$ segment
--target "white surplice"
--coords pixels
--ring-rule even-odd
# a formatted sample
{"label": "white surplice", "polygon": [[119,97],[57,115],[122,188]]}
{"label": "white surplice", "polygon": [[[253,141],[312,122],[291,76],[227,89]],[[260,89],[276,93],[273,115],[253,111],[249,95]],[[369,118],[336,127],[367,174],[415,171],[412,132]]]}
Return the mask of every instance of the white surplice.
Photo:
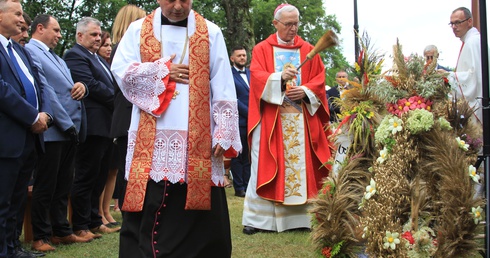
{"label": "white surplice", "polygon": [[[126,98],[133,103],[131,122],[128,135],[128,150],[126,160],[126,179],[130,170],[138,125],[141,110],[149,111],[154,109],[159,104],[155,101],[159,93],[166,89],[161,79],[168,75],[169,71],[164,64],[170,55],[176,54],[173,63],[179,63],[184,52],[182,64],[189,64],[189,43],[186,44],[186,36],[191,37],[195,31],[195,16],[192,10],[188,17],[188,28],[168,25],[161,25],[161,9],[157,8],[153,21],[154,35],[157,40],[162,41],[163,51],[163,58],[153,63],[141,63],[140,50],[140,33],[143,19],[133,22],[125,33],[112,62],[111,70]],[[218,144],[226,150],[231,148],[240,153],[241,145],[238,124],[238,115],[236,94],[226,48],[221,30],[215,25],[206,21],[209,33],[210,51],[210,94],[211,124],[210,128],[213,148]],[[189,106],[189,84],[176,83],[176,92],[167,109],[161,116],[157,118],[156,133],[150,178],[157,182],[166,179],[173,183],[186,181],[187,177],[188,122]],[[212,156],[212,180],[215,185],[224,184],[224,174],[223,159]]]}
{"label": "white surplice", "polygon": [[469,30],[467,32],[461,39],[464,43],[459,56],[455,72],[450,72],[448,78],[449,82],[457,97],[466,99],[471,107],[477,108],[475,115],[481,125],[482,119],[481,99],[477,99],[482,97],[482,79],[481,56],[480,34],[477,29],[473,27]]}

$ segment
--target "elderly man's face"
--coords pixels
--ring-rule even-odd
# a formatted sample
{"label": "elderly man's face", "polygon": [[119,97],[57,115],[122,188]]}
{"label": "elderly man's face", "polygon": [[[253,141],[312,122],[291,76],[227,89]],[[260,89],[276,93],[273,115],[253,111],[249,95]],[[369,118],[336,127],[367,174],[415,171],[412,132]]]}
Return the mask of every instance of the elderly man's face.
{"label": "elderly man's face", "polygon": [[7,38],[20,34],[22,26],[25,22],[23,18],[23,13],[21,3],[17,2],[8,1],[4,3],[4,11],[0,10],[0,33]]}
{"label": "elderly man's face", "polygon": [[293,11],[289,12],[282,12],[281,15],[280,19],[276,20],[276,19],[273,20],[273,24],[277,31],[280,39],[287,42],[291,41],[297,34],[298,30],[299,20],[299,16],[297,12]]}
{"label": "elderly man's face", "polygon": [[28,25],[24,22],[23,21],[21,29],[21,33],[11,37],[11,39],[19,43],[20,45],[25,46],[29,37],[28,30]]}
{"label": "elderly man's face", "polygon": [[181,21],[187,18],[191,10],[192,6],[192,0],[157,0],[158,4],[159,3],[162,10],[163,15],[171,21],[174,22]]}
{"label": "elderly man's face", "polygon": [[428,64],[432,63],[433,59],[438,57],[436,56],[435,55],[435,51],[433,50],[428,51],[424,52],[424,55],[426,60],[426,64]]}

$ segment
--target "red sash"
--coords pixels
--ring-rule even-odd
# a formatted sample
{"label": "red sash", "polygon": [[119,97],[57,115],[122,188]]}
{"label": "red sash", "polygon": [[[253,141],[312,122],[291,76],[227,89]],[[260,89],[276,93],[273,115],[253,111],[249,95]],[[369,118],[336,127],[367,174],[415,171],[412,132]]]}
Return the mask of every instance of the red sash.
{"label": "red sash", "polygon": [[[189,133],[188,142],[189,146],[188,175],[188,187],[186,205],[186,209],[210,210],[211,206],[211,146],[209,92],[209,38],[206,23],[203,17],[196,13],[196,31],[190,39],[189,68],[189,106]],[[156,130],[156,117],[141,111],[135,146],[124,202],[122,210],[133,212],[141,211],[143,207],[152,160]],[[140,46],[141,62],[153,62],[160,59],[161,43],[154,37],[153,24],[154,12],[145,18],[142,24]],[[167,75],[163,80],[166,87],[165,91],[158,97],[160,101],[160,107],[151,112],[157,115],[162,114],[168,106],[174,94],[176,85],[174,81],[170,81]]]}

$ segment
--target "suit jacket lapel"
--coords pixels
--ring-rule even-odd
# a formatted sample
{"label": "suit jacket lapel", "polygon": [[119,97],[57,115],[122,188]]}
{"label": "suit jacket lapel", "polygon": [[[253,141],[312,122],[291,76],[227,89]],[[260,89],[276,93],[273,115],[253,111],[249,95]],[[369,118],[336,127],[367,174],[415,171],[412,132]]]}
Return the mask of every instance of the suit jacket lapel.
{"label": "suit jacket lapel", "polygon": [[43,52],[51,61],[62,73],[65,78],[71,83],[72,81],[70,74],[70,72],[66,66],[67,65],[63,65],[63,64],[60,57],[54,55],[42,48],[41,49]]}
{"label": "suit jacket lapel", "polygon": [[248,81],[249,83],[250,81],[250,70],[246,68],[245,69]]}
{"label": "suit jacket lapel", "polygon": [[[233,75],[240,83],[241,87],[242,87],[248,91],[249,91],[249,87],[247,83],[244,80],[240,73],[233,67]],[[249,79],[250,74],[249,70],[246,70],[247,74],[246,74]]]}
{"label": "suit jacket lapel", "polygon": [[[102,62],[99,62],[98,55],[95,55],[82,46],[78,44],[75,45],[75,46],[81,49],[82,52],[93,62],[95,67],[100,67],[100,72],[110,80],[108,81],[112,83],[113,81],[112,77],[109,77],[109,76],[105,70],[102,63],[105,61],[103,60],[100,61]],[[109,70],[110,72],[110,69]]]}
{"label": "suit jacket lapel", "polygon": [[[35,86],[38,103],[38,107],[40,110],[43,104],[42,101],[41,90],[40,92],[41,87],[42,86],[38,84],[39,82],[39,75],[34,73],[32,69],[31,64],[28,60],[26,55],[24,54],[26,53],[21,50],[22,46],[18,44],[13,44],[13,46],[15,50],[24,63],[24,64],[27,68],[33,79],[33,86]],[[17,79],[20,81],[20,78]],[[36,69],[36,73],[38,72]]]}
{"label": "suit jacket lapel", "polygon": [[22,84],[20,79],[18,75],[15,67],[10,58],[10,57],[4,48],[5,47],[0,47],[0,51],[4,56],[12,72],[12,73],[20,84]]}

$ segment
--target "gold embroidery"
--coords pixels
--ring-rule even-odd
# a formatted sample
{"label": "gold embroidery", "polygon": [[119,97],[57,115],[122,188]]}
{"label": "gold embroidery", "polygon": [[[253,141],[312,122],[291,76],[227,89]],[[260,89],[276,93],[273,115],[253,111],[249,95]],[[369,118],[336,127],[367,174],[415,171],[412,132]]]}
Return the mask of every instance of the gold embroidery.
{"label": "gold embroidery", "polygon": [[301,166],[299,157],[302,155],[302,151],[300,143],[300,134],[297,129],[297,123],[300,122],[300,115],[299,113],[292,116],[281,115],[281,119],[283,127],[284,155],[285,153],[285,197],[296,196],[302,196],[300,189],[302,184],[301,175],[301,170],[303,169]]}

